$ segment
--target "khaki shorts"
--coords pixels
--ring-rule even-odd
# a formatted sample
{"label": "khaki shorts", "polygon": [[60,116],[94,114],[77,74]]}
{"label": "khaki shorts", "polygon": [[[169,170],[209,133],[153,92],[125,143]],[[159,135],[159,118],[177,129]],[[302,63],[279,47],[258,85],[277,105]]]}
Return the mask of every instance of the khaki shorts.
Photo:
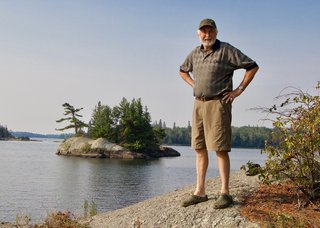
{"label": "khaki shorts", "polygon": [[231,151],[231,122],[232,116],[231,111],[232,107],[231,103],[224,103],[221,99],[206,101],[201,101],[196,99],[194,103],[193,115],[192,122],[192,140],[191,144],[193,149],[205,149],[215,151],[224,151],[228,152]]}

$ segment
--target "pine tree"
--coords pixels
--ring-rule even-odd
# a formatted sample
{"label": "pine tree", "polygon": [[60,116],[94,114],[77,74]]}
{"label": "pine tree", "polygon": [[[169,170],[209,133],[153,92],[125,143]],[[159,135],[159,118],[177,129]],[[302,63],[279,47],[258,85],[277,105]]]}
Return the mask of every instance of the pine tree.
{"label": "pine tree", "polygon": [[64,115],[69,117],[58,119],[60,120],[56,120],[57,123],[60,123],[65,121],[69,121],[70,123],[70,124],[63,128],[57,129],[55,130],[63,131],[65,130],[74,128],[75,130],[75,134],[78,135],[83,133],[82,129],[83,127],[87,127],[89,126],[78,118],[83,116],[77,113],[83,109],[83,108],[76,109],[71,105],[69,103],[65,103],[61,106],[63,106],[65,111]]}
{"label": "pine tree", "polygon": [[114,108],[114,115],[116,118],[118,123],[119,141],[120,145],[132,150],[146,152],[150,150],[154,150],[158,148],[157,139],[151,125],[151,118],[147,108],[142,106],[141,99],[134,99],[130,102],[127,101],[127,99],[123,98],[119,105]]}
{"label": "pine tree", "polygon": [[89,136],[96,139],[97,138],[104,138],[110,141],[115,143],[117,140],[117,133],[116,129],[115,120],[113,117],[112,110],[109,106],[105,105],[101,105],[101,102],[99,101],[93,112],[92,117],[88,131]]}
{"label": "pine tree", "polygon": [[5,127],[1,125],[0,126],[0,139],[14,138],[10,132],[8,131],[7,127]]}

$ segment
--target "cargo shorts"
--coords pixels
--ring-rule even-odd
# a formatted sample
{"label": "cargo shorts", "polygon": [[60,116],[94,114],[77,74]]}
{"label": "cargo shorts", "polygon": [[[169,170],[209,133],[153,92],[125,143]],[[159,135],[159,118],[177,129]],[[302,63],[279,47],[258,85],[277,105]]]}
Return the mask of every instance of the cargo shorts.
{"label": "cargo shorts", "polygon": [[216,100],[203,101],[195,99],[194,103],[192,121],[192,136],[191,145],[193,149],[206,149],[212,151],[222,151],[231,152],[231,128],[232,112],[231,114],[232,107],[232,103],[225,103],[221,98]]}

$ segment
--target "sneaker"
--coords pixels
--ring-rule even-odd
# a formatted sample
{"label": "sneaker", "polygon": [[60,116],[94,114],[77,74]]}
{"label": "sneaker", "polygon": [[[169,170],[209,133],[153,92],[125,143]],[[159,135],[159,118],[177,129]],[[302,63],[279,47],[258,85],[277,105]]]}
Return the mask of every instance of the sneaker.
{"label": "sneaker", "polygon": [[195,195],[191,195],[187,200],[183,201],[182,206],[183,207],[188,207],[188,206],[197,204],[203,202],[208,201],[208,196],[206,195],[202,197],[200,196]]}
{"label": "sneaker", "polygon": [[227,194],[221,194],[218,198],[214,204],[214,208],[217,209],[221,209],[226,208],[232,204],[233,202],[232,196]]}

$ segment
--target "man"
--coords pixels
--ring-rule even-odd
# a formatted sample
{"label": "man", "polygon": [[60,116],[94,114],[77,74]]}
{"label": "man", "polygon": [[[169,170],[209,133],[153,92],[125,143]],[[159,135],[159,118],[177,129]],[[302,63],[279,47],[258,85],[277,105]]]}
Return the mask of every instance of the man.
{"label": "man", "polygon": [[[231,105],[235,98],[242,94],[253,78],[258,69],[257,63],[245,55],[239,50],[229,44],[216,39],[218,31],[214,20],[210,19],[205,19],[200,22],[198,29],[198,35],[202,45],[195,48],[187,57],[184,62],[180,67],[180,75],[184,81],[188,83],[193,89],[195,98],[192,121],[192,147],[196,152],[196,161],[197,179],[195,191],[191,197],[185,200],[181,205],[185,207],[209,200],[205,191],[205,180],[208,164],[208,151],[216,151],[217,159],[221,182],[221,193],[213,207],[218,209],[230,206],[233,202],[232,198],[229,193],[229,184],[230,162],[228,153],[231,149]],[[244,78],[238,87],[234,89],[232,80],[233,72],[238,69],[245,69]]]}

